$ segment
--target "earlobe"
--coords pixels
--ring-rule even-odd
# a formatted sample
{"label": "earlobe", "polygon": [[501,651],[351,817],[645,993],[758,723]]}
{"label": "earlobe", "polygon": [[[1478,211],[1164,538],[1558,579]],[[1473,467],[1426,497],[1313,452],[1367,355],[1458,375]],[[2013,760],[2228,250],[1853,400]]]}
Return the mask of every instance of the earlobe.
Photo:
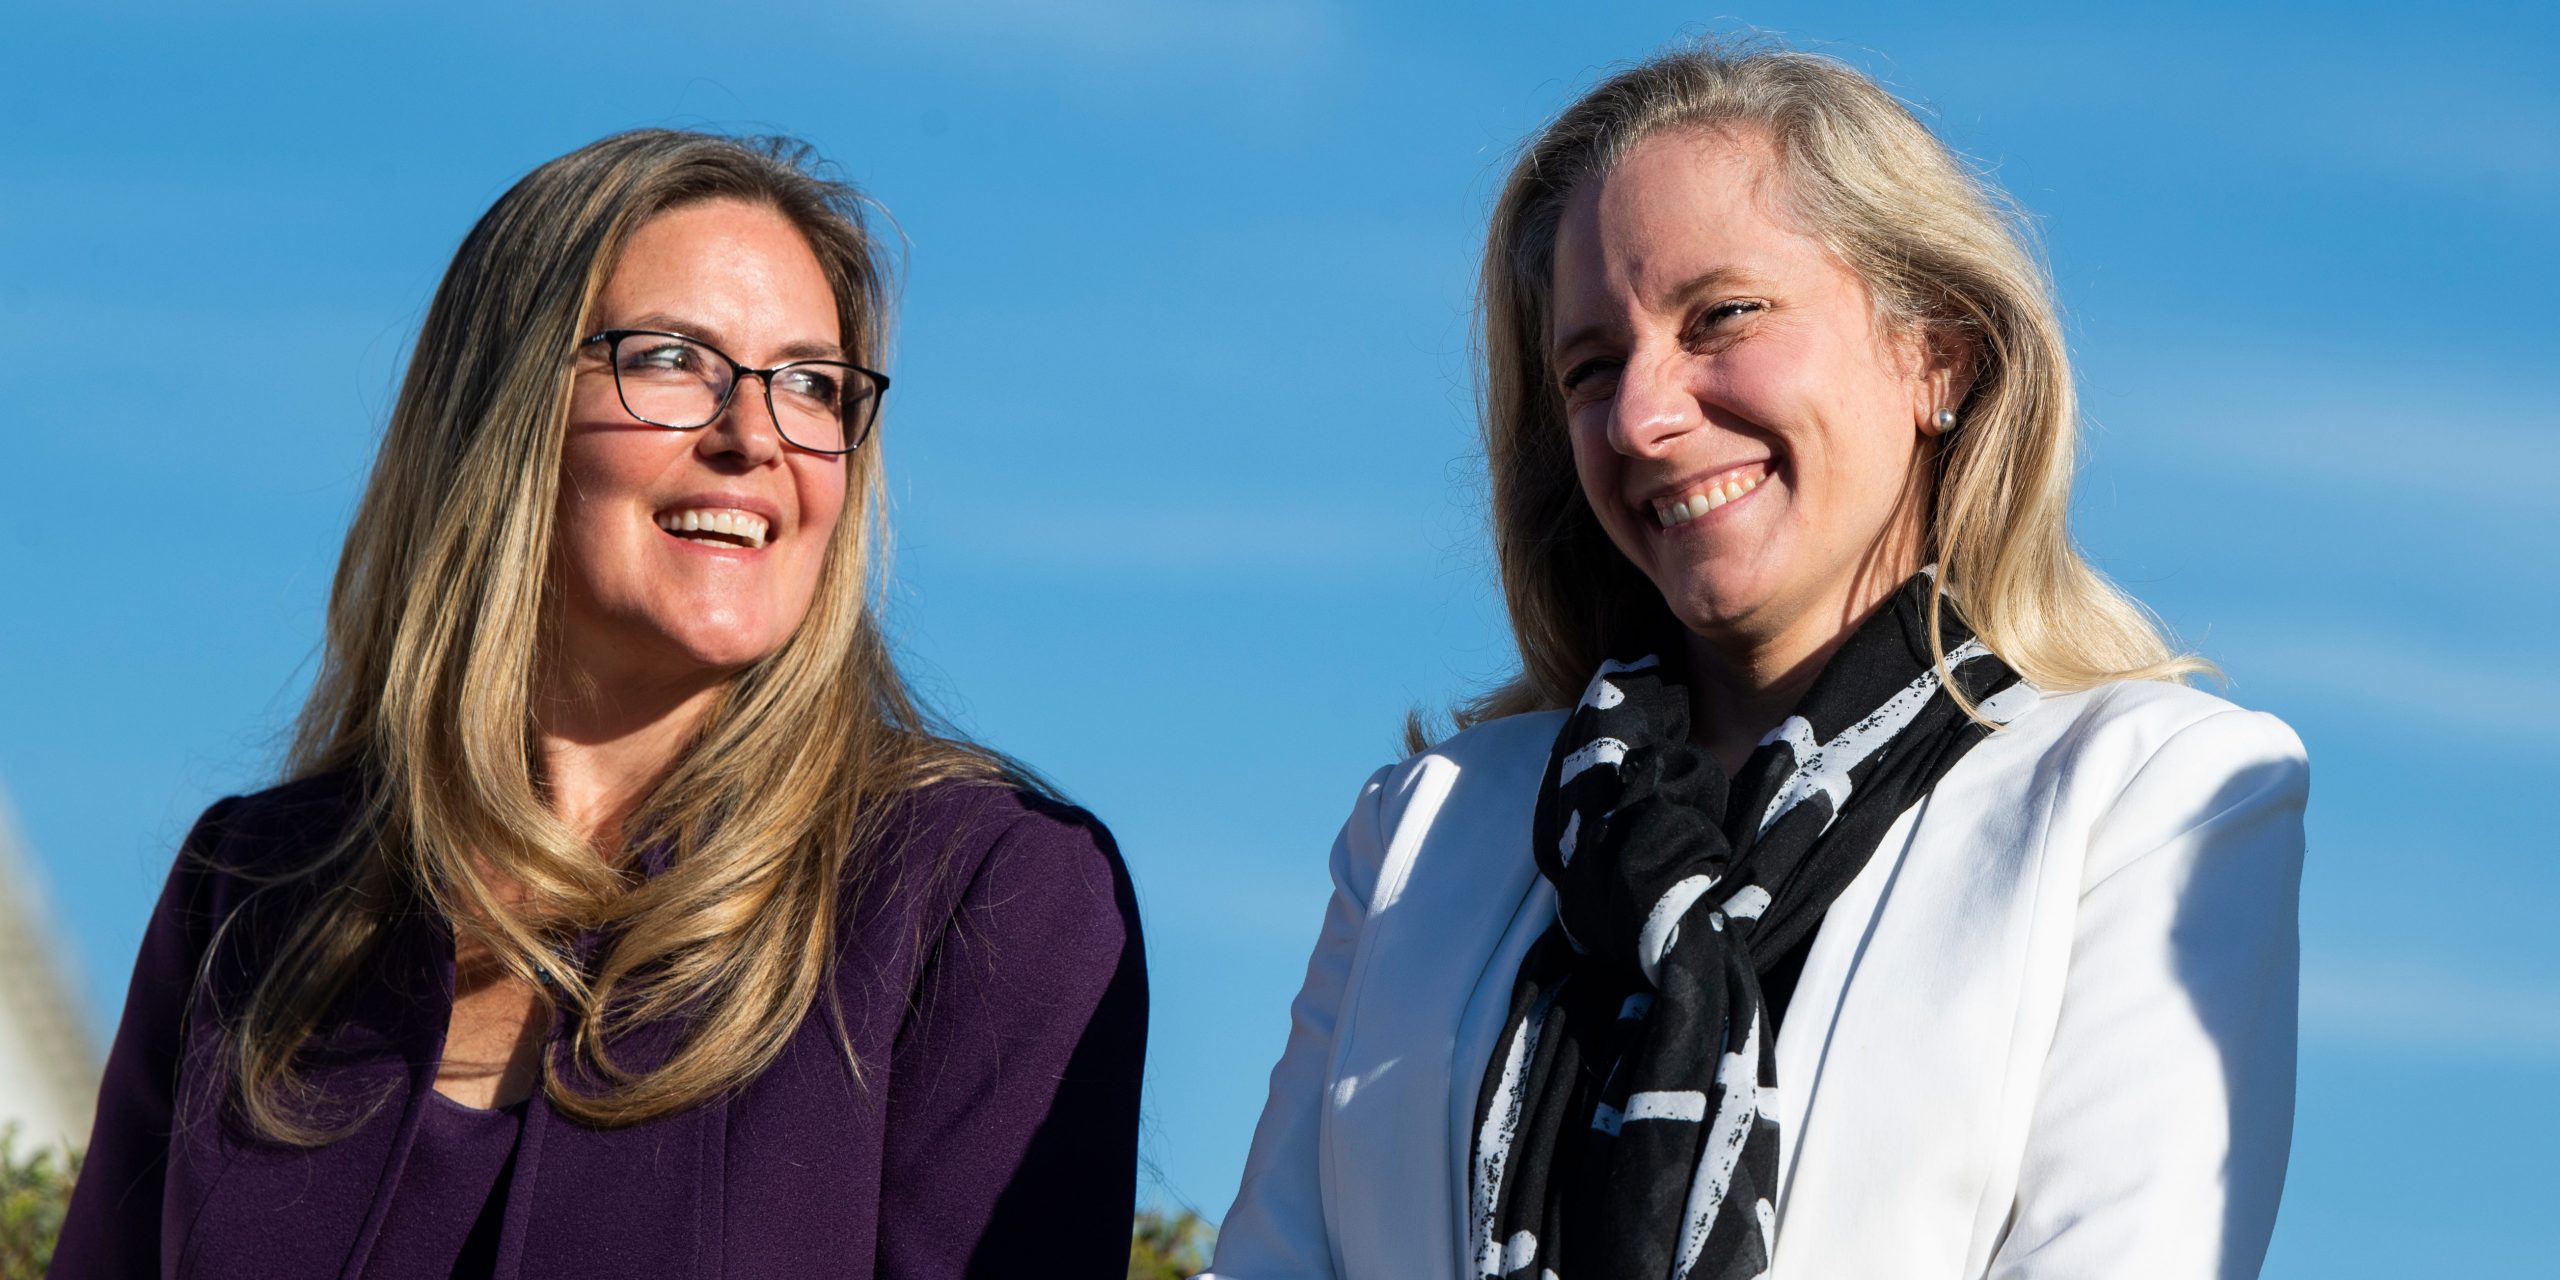
{"label": "earlobe", "polygon": [[1959,334],[1923,329],[1910,336],[1910,369],[1915,427],[1923,437],[1937,438],[1953,430],[1960,420],[1956,406],[1961,405],[1971,388],[1972,348]]}
{"label": "earlobe", "polygon": [[1942,344],[1935,353],[1936,360],[1924,379],[1924,393],[1919,428],[1924,435],[1935,437],[1951,432],[1959,425],[1960,417],[1957,408],[1971,391],[1970,350]]}

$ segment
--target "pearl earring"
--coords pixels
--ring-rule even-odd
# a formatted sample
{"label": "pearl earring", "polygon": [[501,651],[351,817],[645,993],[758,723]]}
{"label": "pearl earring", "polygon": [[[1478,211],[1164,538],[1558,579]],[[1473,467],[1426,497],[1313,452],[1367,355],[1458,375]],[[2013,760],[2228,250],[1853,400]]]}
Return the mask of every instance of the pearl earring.
{"label": "pearl earring", "polygon": [[1937,430],[1941,432],[1952,430],[1957,422],[1957,415],[1953,409],[1941,408],[1934,413],[1932,421]]}

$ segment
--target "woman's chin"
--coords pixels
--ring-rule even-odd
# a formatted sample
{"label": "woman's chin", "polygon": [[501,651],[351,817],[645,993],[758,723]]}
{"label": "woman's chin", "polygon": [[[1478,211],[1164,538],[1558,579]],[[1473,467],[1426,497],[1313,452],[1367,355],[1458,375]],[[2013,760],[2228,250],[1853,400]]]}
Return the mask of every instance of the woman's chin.
{"label": "woman's chin", "polygon": [[631,687],[685,685],[715,682],[739,673],[777,652],[787,638],[764,627],[704,625],[704,620],[694,618],[691,625],[614,628],[614,633],[589,637],[569,650],[592,678]]}
{"label": "woman's chin", "polygon": [[1724,640],[1753,630],[1755,621],[1762,616],[1773,593],[1750,572],[1728,571],[1691,574],[1664,595],[1666,606],[1687,632],[1712,640]]}
{"label": "woman's chin", "polygon": [[769,657],[780,649],[784,638],[757,633],[744,635],[728,634],[669,638],[668,648],[674,661],[669,665],[716,678],[724,678],[744,670]]}

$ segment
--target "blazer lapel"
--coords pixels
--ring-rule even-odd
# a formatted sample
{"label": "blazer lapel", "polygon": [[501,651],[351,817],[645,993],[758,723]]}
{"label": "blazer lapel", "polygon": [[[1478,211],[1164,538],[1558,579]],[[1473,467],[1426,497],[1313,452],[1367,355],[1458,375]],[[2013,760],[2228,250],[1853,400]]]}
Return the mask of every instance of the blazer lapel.
{"label": "blazer lapel", "polygon": [[[1554,889],[1530,864],[1528,882],[1515,912],[1476,978],[1458,1029],[1449,1100],[1451,1221],[1455,1224],[1457,1256],[1465,1262],[1473,1227],[1473,1151],[1483,1077],[1507,1021],[1518,970],[1529,949],[1548,930],[1558,912]],[[1520,835],[1521,862],[1528,863],[1529,829],[1524,825]]]}
{"label": "blazer lapel", "polygon": [[373,1099],[373,1110],[351,1134],[315,1149],[286,1147],[244,1137],[228,1115],[208,1129],[222,1148],[219,1174],[187,1229],[187,1243],[176,1271],[181,1275],[334,1274],[352,1279],[363,1273],[419,1125],[421,1099],[432,1083],[448,1000],[436,998],[438,977],[430,933],[414,917],[396,928],[367,978],[348,994],[347,1019],[309,1051],[311,1078],[326,1099]]}
{"label": "blazer lapel", "polygon": [[[413,914],[403,919],[385,953],[384,980],[372,988],[370,1002],[355,1015],[357,1029],[373,1028],[390,1050],[378,1072],[383,1085],[399,1091],[384,1109],[393,1117],[390,1144],[374,1182],[375,1192],[341,1276],[353,1280],[363,1275],[399,1187],[422,1120],[426,1098],[437,1075],[453,1002],[454,960],[451,936],[424,914]],[[388,1069],[396,1059],[398,1072]]]}
{"label": "blazer lapel", "polygon": [[1497,723],[1476,731],[1519,735],[1516,743],[1479,742],[1464,760],[1427,752],[1402,773],[1380,823],[1389,843],[1348,984],[1348,1005],[1336,1032],[1333,1111],[1327,1130],[1326,1175],[1345,1278],[1459,1275],[1465,1260],[1467,1171],[1476,1087],[1506,1006],[1519,955],[1553,916],[1553,903],[1529,853],[1529,825],[1546,750],[1560,717],[1542,714]]}
{"label": "blazer lapel", "polygon": [[1861,970],[1881,904],[1901,870],[1910,825],[1907,818],[1886,834],[1868,863],[1828,909],[1781,1021],[1777,1047],[1778,1113],[1781,1138],[1778,1210],[1783,1224],[1788,1203],[1796,1196],[1797,1158],[1811,1125],[1818,1122],[1815,1104],[1823,1088],[1843,1004]]}
{"label": "blazer lapel", "polygon": [[1999,1200],[1992,1183],[2002,1153],[2016,1141],[2003,1100],[2016,1088],[2033,1089],[2032,1069],[2019,1079],[2020,982],[2033,924],[2039,840],[2014,831],[1987,837],[1977,815],[1993,813],[2031,832],[2044,812],[2007,775],[1969,758],[1890,831],[1873,861],[1827,917],[1780,1038],[1782,1120],[1792,1133],[1790,1166],[1783,1178],[1775,1274],[1949,1276],[1975,1273],[1980,1214]]}

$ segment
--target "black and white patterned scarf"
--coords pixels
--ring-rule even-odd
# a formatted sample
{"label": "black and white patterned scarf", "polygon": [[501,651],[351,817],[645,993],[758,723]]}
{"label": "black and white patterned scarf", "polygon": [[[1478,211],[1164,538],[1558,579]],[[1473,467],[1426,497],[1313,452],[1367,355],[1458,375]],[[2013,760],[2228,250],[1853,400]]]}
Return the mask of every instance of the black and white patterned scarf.
{"label": "black and white patterned scarf", "polygon": [[[1853,634],[1816,678],[1797,711],[1765,739],[1734,781],[1690,738],[1688,693],[1657,658],[1605,662],[1557,738],[1535,812],[1535,858],[1558,893],[1559,920],[1523,958],[1506,1023],[1480,1089],[1471,1176],[1473,1275],[1536,1280],[1748,1280],[1765,1272],[1773,1249],[1779,1151],[1772,1011],[1764,1007],[1760,973],[1809,934],[1891,828],[1987,731],[1942,690],[1928,635],[1929,572],[1905,584]],[[1950,603],[1940,615],[1949,671],[1991,720],[2005,720],[2034,695],[1963,626]]]}

